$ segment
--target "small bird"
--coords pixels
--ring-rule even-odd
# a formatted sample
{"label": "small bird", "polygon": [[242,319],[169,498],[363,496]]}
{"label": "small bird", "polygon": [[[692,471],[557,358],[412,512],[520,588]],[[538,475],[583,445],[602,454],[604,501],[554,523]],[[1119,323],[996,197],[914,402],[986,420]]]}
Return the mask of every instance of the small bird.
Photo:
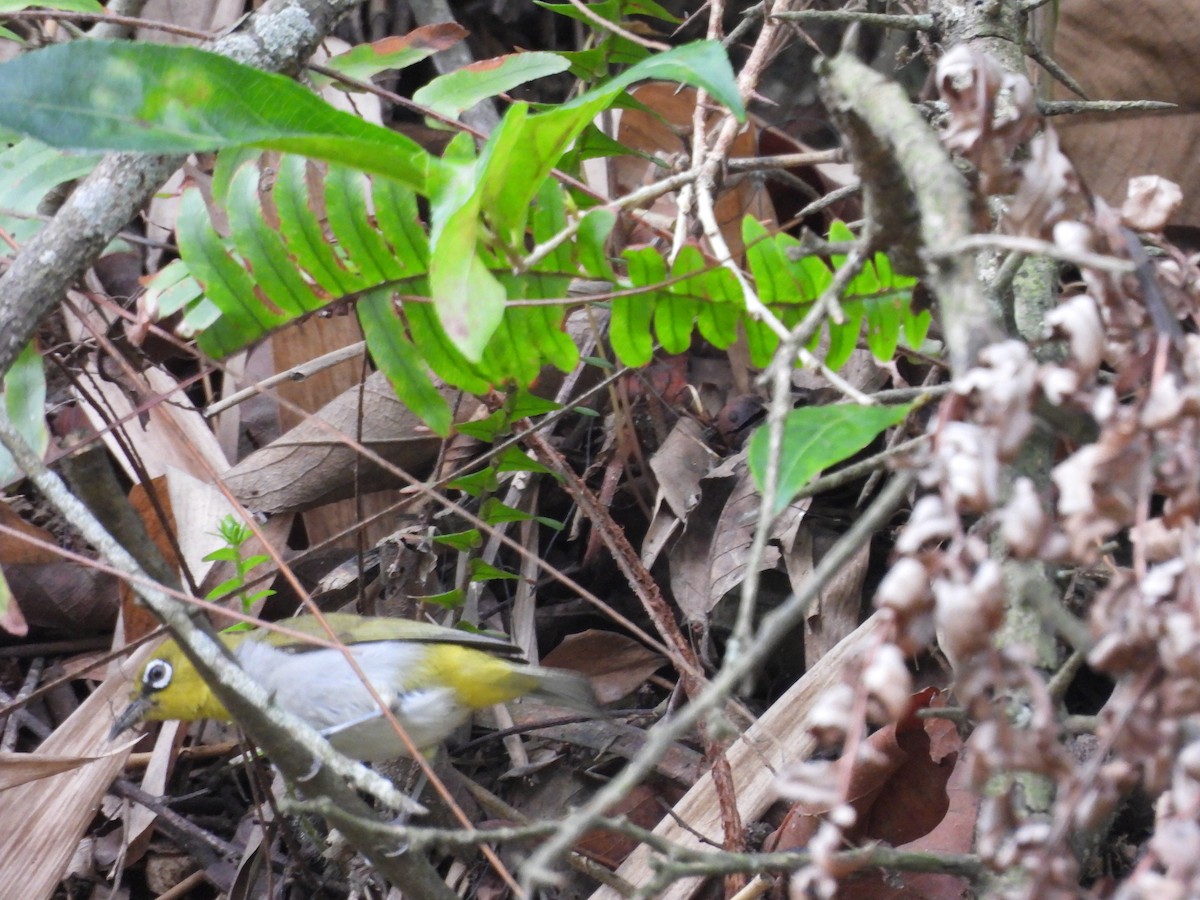
{"label": "small bird", "polygon": [[[520,651],[510,643],[487,636],[421,622],[343,614],[325,615],[338,638],[346,644],[365,675],[422,753],[432,750],[477,710],[528,695],[593,715],[602,715],[588,680],[579,673],[530,665],[514,660]],[[408,755],[399,737],[341,651],[300,642],[275,630],[260,629],[219,635],[246,673],[264,688],[276,704],[308,722],[344,754],[363,761],[378,761]],[[140,670],[129,704],[111,728],[110,739],[142,721],[217,719],[230,722],[230,715],[174,640],[168,640]],[[327,640],[327,633],[314,616],[303,616],[278,621],[280,627]]]}

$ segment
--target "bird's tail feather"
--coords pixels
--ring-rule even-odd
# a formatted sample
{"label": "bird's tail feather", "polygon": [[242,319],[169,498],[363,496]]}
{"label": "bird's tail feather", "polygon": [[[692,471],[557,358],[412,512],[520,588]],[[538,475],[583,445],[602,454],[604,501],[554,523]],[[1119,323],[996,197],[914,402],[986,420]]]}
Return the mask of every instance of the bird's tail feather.
{"label": "bird's tail feather", "polygon": [[573,709],[598,717],[604,714],[590,682],[585,676],[566,670],[532,666],[524,667],[524,671],[538,679],[538,688],[531,694],[547,703]]}

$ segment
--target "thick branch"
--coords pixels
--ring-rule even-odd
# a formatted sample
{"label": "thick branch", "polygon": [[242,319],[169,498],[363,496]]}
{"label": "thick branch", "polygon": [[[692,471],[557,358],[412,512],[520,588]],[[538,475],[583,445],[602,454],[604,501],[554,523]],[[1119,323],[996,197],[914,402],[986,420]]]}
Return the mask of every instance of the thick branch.
{"label": "thick branch", "polygon": [[866,220],[877,230],[869,236],[888,251],[897,269],[912,274],[923,274],[938,298],[941,324],[952,370],[957,377],[971,367],[980,349],[1002,338],[1004,334],[979,282],[972,259],[966,253],[950,258],[934,254],[939,248],[964,240],[973,230],[966,184],[933,132],[916,111],[899,86],[846,53],[821,63],[822,93],[826,106],[842,131],[863,184]]}

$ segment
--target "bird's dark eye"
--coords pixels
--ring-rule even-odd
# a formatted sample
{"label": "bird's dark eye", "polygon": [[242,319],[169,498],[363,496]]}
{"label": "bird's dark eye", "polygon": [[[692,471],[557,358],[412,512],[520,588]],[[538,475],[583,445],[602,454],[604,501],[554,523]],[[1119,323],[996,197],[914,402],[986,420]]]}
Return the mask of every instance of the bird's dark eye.
{"label": "bird's dark eye", "polygon": [[144,687],[157,691],[166,688],[170,682],[173,675],[173,669],[170,663],[161,659],[156,659],[149,662],[144,671],[142,679]]}

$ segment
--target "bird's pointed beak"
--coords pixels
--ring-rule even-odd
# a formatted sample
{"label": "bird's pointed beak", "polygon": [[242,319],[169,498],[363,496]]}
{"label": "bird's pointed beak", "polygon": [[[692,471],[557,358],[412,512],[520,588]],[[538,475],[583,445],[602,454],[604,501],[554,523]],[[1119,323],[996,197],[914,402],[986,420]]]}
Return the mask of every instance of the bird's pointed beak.
{"label": "bird's pointed beak", "polygon": [[153,704],[147,696],[139,696],[132,700],[122,713],[115,720],[110,730],[108,737],[110,741],[114,739],[137,724],[144,720]]}

